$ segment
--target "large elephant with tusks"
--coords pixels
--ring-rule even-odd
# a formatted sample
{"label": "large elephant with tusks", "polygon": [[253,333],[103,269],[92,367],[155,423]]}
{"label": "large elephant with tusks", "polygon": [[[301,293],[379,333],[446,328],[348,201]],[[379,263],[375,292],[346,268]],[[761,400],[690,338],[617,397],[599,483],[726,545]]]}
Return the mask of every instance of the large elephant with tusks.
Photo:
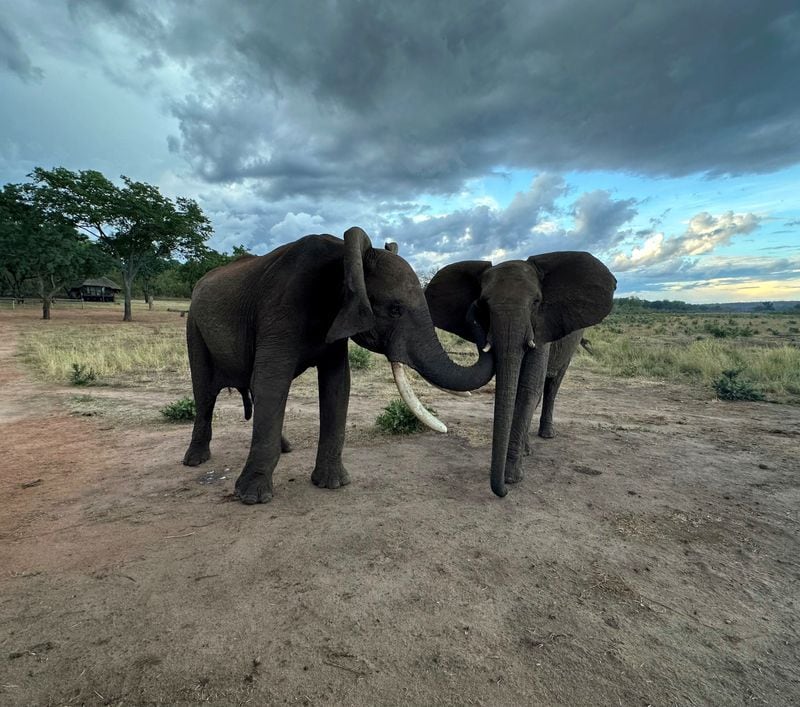
{"label": "large elephant with tusks", "polygon": [[402,365],[407,364],[436,386],[457,391],[473,390],[487,383],[495,373],[491,354],[482,354],[474,365],[462,368],[448,357],[437,338],[423,291],[413,270],[390,243],[385,250],[373,248],[365,231],[353,226],[339,239],[329,235],[309,235],[262,256],[247,256],[207,273],[194,288],[187,324],[187,341],[194,397],[197,410],[191,441],[183,461],[191,467],[209,460],[213,410],[218,393],[225,387],[236,387],[243,396],[246,417],[253,407],[253,430],[249,455],[234,488],[237,496],[244,504],[264,503],[272,498],[272,474],[280,455],[285,407],[292,380],[310,367],[317,366],[319,383],[320,433],[312,483],[332,490],[350,482],[341,460],[350,387],[348,338],[374,352],[383,354],[390,360],[401,395],[422,421],[440,431],[447,429],[421,406],[408,385]]}

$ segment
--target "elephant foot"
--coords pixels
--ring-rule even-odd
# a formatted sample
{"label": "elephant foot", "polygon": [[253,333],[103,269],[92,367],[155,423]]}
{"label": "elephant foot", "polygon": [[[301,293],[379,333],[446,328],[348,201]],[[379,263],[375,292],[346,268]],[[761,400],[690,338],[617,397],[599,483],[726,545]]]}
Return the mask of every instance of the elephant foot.
{"label": "elephant foot", "polygon": [[324,465],[317,464],[311,476],[312,483],[317,486],[322,488],[335,489],[350,483],[350,479],[348,473],[342,464],[339,462],[332,465]]}
{"label": "elephant foot", "polygon": [[538,433],[540,437],[548,439],[556,437],[556,433],[552,423],[548,424],[544,424],[540,425]]}
{"label": "elephant foot", "polygon": [[187,450],[183,459],[183,464],[189,466],[196,466],[202,464],[210,458],[210,449],[209,444],[191,444]]}
{"label": "elephant foot", "polygon": [[285,436],[281,435],[281,453],[288,453],[292,451],[293,447]]}
{"label": "elephant foot", "polygon": [[244,504],[249,505],[269,502],[272,498],[272,481],[271,477],[263,474],[243,471],[237,480],[235,486],[235,496]]}
{"label": "elephant foot", "polygon": [[512,484],[518,483],[524,479],[524,472],[520,459],[515,461],[507,460],[505,471],[505,483]]}

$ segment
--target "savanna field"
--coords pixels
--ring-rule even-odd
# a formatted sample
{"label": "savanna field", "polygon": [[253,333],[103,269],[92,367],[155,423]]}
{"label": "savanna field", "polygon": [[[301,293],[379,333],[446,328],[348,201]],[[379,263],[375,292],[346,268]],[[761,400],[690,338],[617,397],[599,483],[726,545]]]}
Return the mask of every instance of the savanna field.
{"label": "savanna field", "polygon": [[[463,400],[414,380],[419,397],[449,426],[449,433],[387,434],[375,422],[397,394],[386,359],[351,345],[352,389],[344,458],[353,483],[334,492],[310,484],[318,427],[316,371],[310,370],[294,382],[284,424],[295,451],[282,456],[275,473],[275,497],[269,504],[245,507],[232,499],[233,484],[248,452],[251,424],[244,421],[239,393],[219,395],[210,462],[193,469],[180,464],[192,427],[162,414],[170,405],[182,415],[191,392],[184,335],[186,301],[157,301],[154,312],[135,302],[133,323],[122,323],[120,305],[57,303],[47,323],[36,306],[0,310],[0,456],[6,465],[0,479],[0,704],[620,704],[625,705],[794,704],[800,694],[798,611],[800,492],[796,463],[800,432],[800,314],[617,312],[585,334],[590,352],[579,348],[555,406],[556,439],[534,438],[523,481],[498,500],[488,484],[494,383]],[[465,364],[474,358],[473,345],[441,333],[447,352]]]}
{"label": "savanna field", "polygon": [[[735,371],[734,378],[771,402],[800,404],[800,313],[710,313],[614,312],[605,321],[587,331],[591,355],[581,349],[571,368],[614,378],[652,380],[699,386],[715,394],[714,382],[725,381],[724,371]],[[37,379],[53,383],[71,382],[75,365],[95,375],[94,385],[129,386],[151,385],[191,393],[183,320],[176,311],[155,322],[148,321],[147,307],[142,306],[139,320],[127,325],[97,327],[95,323],[58,322],[58,309],[52,325],[29,320],[20,341],[20,357],[26,367]],[[353,375],[354,383],[374,384],[375,373],[371,364],[375,354],[358,352],[350,356],[356,370],[362,365],[366,372]],[[439,333],[449,352],[465,357],[471,356],[472,346],[447,332]],[[158,301],[156,313],[189,308],[187,300]],[[85,304],[90,311],[118,311],[118,305]],[[305,375],[296,385],[314,384],[314,376]],[[65,302],[62,307],[77,313],[79,305]]]}

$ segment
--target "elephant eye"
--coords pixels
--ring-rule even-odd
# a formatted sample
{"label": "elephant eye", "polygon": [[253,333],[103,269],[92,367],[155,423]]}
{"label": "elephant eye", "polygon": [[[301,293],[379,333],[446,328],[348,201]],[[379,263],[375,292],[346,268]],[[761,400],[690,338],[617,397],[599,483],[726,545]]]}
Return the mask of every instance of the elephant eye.
{"label": "elephant eye", "polygon": [[389,308],[389,312],[390,316],[394,318],[398,318],[402,315],[403,311],[401,305],[397,304],[392,304]]}

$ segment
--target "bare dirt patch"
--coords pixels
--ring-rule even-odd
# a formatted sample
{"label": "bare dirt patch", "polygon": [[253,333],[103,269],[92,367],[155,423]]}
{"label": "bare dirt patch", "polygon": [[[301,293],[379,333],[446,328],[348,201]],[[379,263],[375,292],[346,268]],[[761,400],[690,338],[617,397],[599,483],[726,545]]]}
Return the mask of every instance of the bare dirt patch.
{"label": "bare dirt patch", "polygon": [[209,463],[193,470],[179,464],[191,429],[158,421],[149,411],[174,398],[176,391],[148,387],[79,389],[33,383],[14,358],[17,332],[34,323],[23,314],[0,313],[0,702],[4,704],[274,704],[793,704],[800,696],[798,637],[800,409],[761,403],[719,403],[687,387],[603,378],[574,370],[567,376],[555,414],[559,437],[534,442],[524,481],[501,500],[490,494],[488,476],[492,396],[484,391],[465,401],[429,389],[425,394],[452,432],[395,439],[376,434],[371,425],[387,399],[355,378],[345,458],[353,484],[336,492],[316,489],[309,480],[315,449],[317,419],[313,375],[296,386],[287,412],[287,431],[297,450],[283,457],[275,474],[275,498],[269,505],[246,507],[230,500],[232,486],[246,455],[250,428],[241,418],[240,400],[223,396]]}

